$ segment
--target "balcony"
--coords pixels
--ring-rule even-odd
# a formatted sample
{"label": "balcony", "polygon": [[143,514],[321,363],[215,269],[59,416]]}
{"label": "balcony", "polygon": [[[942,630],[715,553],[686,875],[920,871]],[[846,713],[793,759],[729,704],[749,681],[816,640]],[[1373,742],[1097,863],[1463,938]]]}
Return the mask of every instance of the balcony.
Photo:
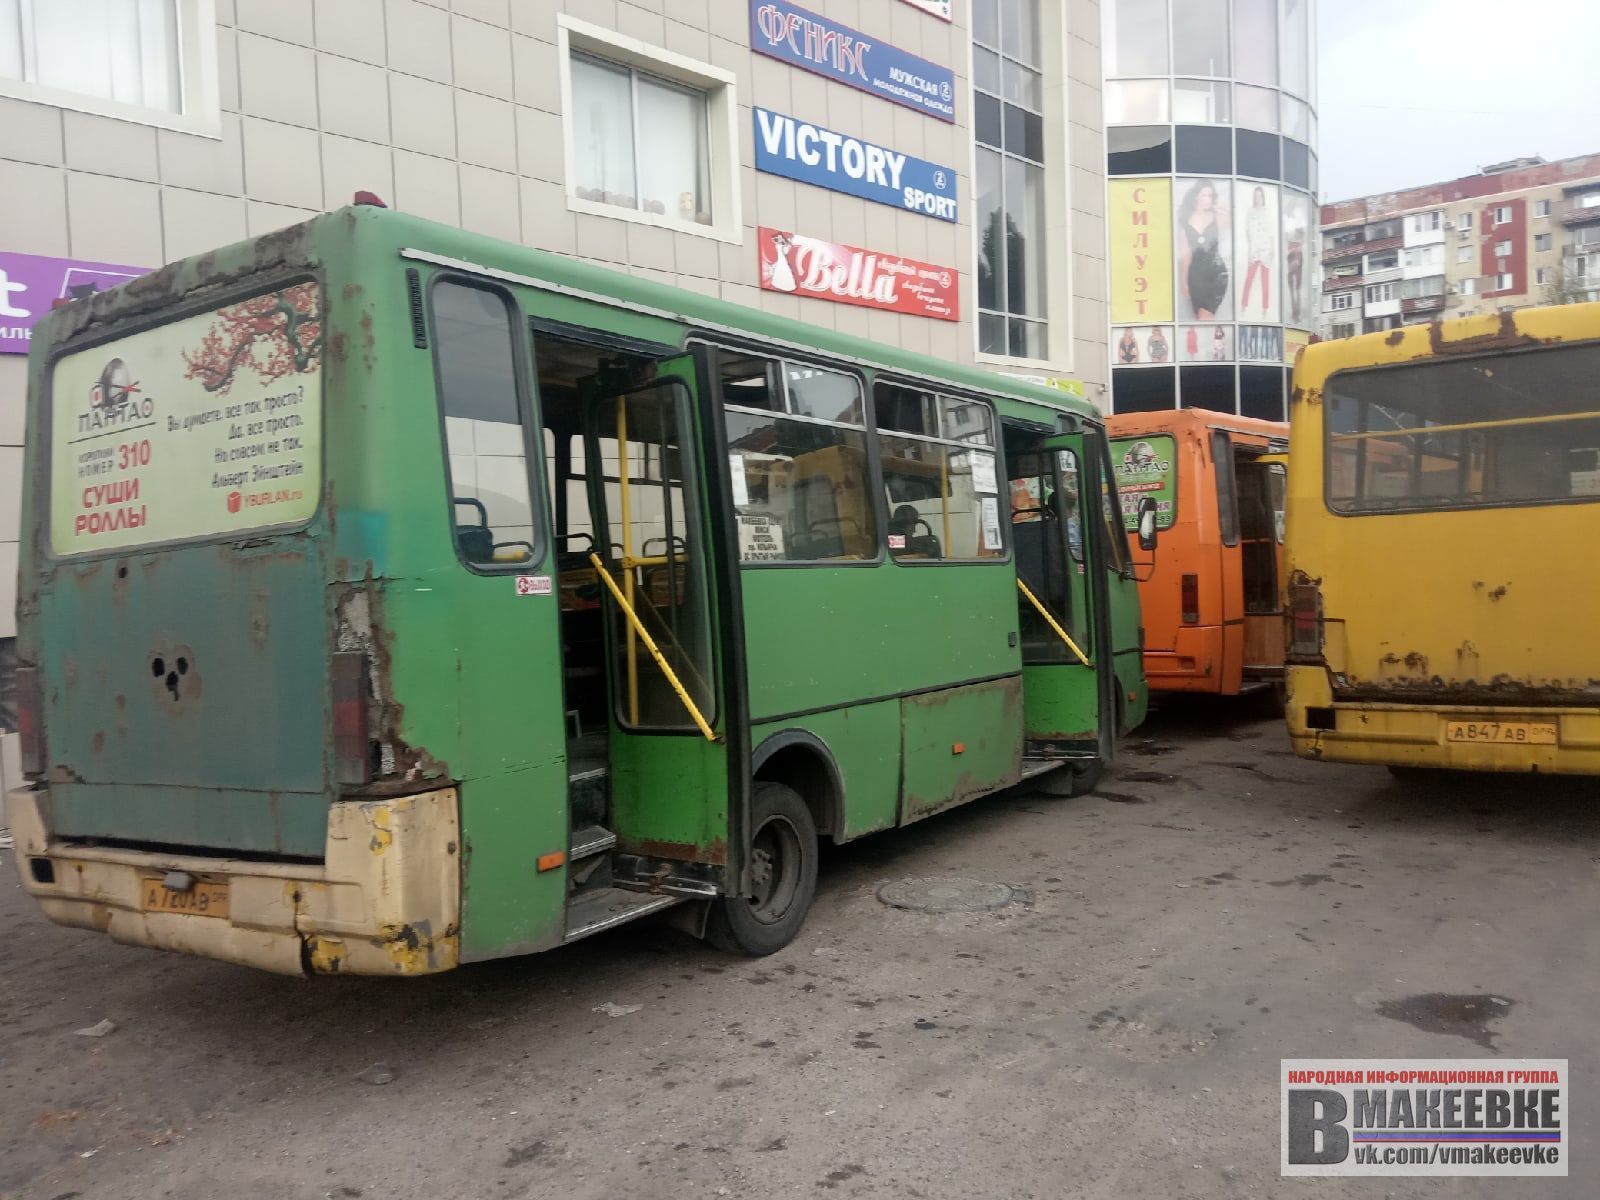
{"label": "balcony", "polygon": [[1407,315],[1441,311],[1446,307],[1446,297],[1441,294],[1436,295],[1408,298],[1402,298],[1401,305],[1402,314]]}
{"label": "balcony", "polygon": [[1357,242],[1325,250],[1322,261],[1327,264],[1341,261],[1371,253],[1392,249],[1398,250],[1403,248],[1404,242],[1403,236],[1397,236],[1370,241]]}
{"label": "balcony", "polygon": [[1325,277],[1323,287],[1325,293],[1362,286],[1364,282],[1364,276],[1357,274],[1344,276]]}
{"label": "balcony", "polygon": [[1400,281],[1403,276],[1403,268],[1397,264],[1396,266],[1372,270],[1368,270],[1364,277],[1366,284],[1377,284]]}
{"label": "balcony", "polygon": [[1586,207],[1578,203],[1576,198],[1567,198],[1554,205],[1553,214],[1564,227],[1572,227],[1600,223],[1600,204]]}

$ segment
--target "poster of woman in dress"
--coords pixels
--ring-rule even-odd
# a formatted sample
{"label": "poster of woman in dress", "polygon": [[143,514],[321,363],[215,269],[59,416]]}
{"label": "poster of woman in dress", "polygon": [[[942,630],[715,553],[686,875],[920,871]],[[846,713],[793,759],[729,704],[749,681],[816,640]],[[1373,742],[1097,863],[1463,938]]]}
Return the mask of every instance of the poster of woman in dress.
{"label": "poster of woman in dress", "polygon": [[1231,238],[1229,186],[1207,178],[1177,181],[1183,193],[1175,218],[1175,247],[1178,253],[1178,318],[1183,321],[1209,321],[1230,319],[1232,315],[1230,284]]}
{"label": "poster of woman in dress", "polygon": [[1179,360],[1188,363],[1233,362],[1233,339],[1231,326],[1219,325],[1191,325],[1179,328]]}
{"label": "poster of woman in dress", "polygon": [[1287,307],[1284,323],[1304,329],[1312,329],[1317,310],[1311,259],[1313,235],[1311,198],[1305,194],[1286,188],[1283,194],[1283,223],[1285,234],[1285,265],[1284,294]]}
{"label": "poster of woman in dress", "polygon": [[1277,186],[1239,182],[1237,186],[1236,222],[1242,227],[1242,237],[1236,239],[1236,268],[1238,280],[1238,317],[1239,321],[1272,322],[1280,321],[1282,280],[1280,269],[1280,191]]}

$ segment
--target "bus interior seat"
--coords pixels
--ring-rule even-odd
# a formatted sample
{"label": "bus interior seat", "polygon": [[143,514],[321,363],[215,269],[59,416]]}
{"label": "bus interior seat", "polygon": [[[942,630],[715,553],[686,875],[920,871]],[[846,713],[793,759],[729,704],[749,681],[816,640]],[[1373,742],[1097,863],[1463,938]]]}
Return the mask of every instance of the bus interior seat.
{"label": "bus interior seat", "polygon": [[[905,554],[938,560],[943,557],[940,542],[923,516],[911,504],[901,504],[894,511],[889,524],[890,533],[901,536],[905,539]],[[928,532],[918,534],[918,527]]]}

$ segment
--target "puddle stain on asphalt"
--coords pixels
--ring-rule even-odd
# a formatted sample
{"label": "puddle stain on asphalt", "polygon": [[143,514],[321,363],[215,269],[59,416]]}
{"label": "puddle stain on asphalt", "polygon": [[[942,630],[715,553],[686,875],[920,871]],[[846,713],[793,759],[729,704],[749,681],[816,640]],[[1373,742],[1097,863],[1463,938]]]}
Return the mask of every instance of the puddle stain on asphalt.
{"label": "puddle stain on asphalt", "polygon": [[1508,1013],[1516,1001],[1490,994],[1461,994],[1427,993],[1379,1003],[1375,1011],[1381,1016],[1406,1023],[1426,1032],[1446,1034],[1466,1038],[1486,1049],[1493,1050],[1496,1034],[1487,1027]]}

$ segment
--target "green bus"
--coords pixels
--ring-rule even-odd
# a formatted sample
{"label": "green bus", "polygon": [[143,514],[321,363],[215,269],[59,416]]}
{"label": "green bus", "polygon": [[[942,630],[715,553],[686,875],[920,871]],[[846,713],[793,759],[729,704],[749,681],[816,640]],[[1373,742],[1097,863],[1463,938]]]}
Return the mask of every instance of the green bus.
{"label": "green bus", "polygon": [[695,932],[734,952],[769,954],[795,937],[814,893],[819,846],[902,825],[1037,775],[1041,791],[1082,793],[1145,710],[1138,605],[1103,428],[1092,407],[1049,389],[891,349],[364,204],[182,262],[50,313],[32,341],[19,622],[20,718],[26,785],[7,801],[23,880],[51,920],[138,943],[293,973],[429,973],[465,962],[548,949],[669,906]]}

